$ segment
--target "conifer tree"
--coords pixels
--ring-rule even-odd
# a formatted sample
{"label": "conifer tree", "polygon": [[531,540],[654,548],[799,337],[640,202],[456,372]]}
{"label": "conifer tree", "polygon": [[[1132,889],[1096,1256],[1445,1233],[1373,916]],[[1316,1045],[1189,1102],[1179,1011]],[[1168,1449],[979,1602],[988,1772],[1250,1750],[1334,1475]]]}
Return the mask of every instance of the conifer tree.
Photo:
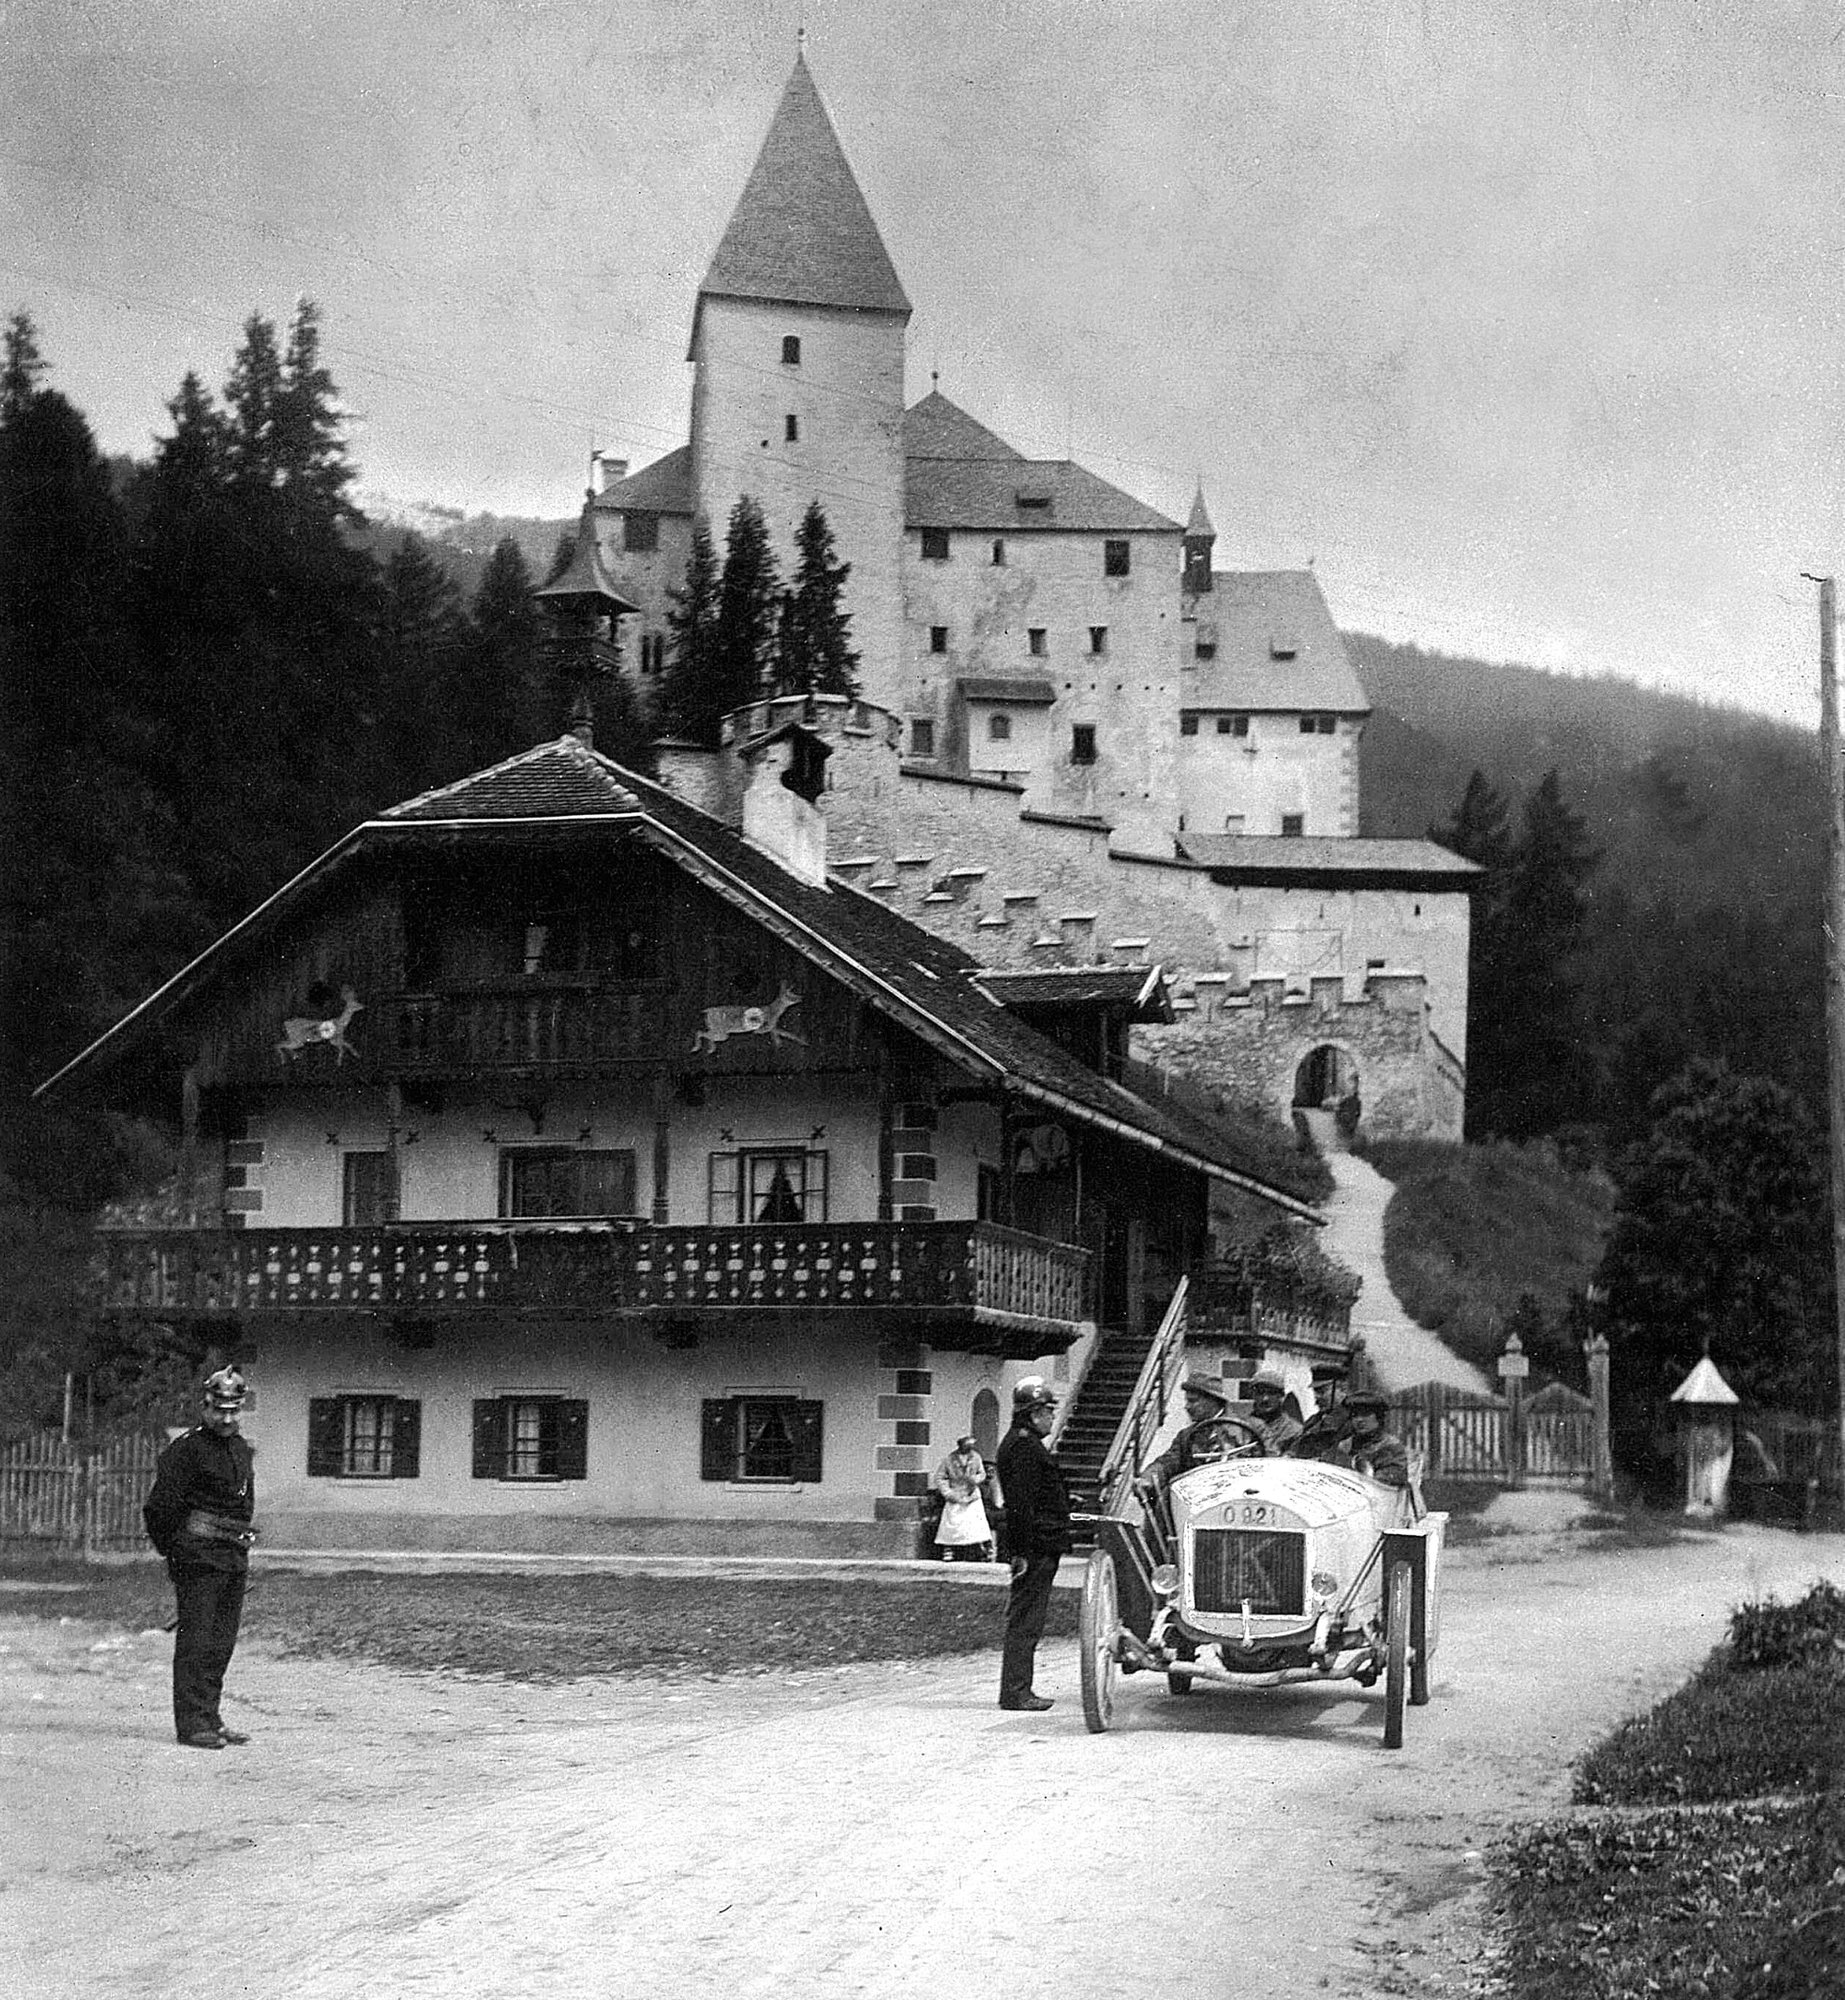
{"label": "conifer tree", "polygon": [[478,769],[541,741],[556,718],[543,713],[541,619],[532,597],[533,579],[517,542],[508,535],[497,541],[473,598],[456,699],[456,717],[465,742],[466,769]]}
{"label": "conifer tree", "polygon": [[39,349],[36,325],[28,311],[18,310],[9,316],[5,330],[3,360],[0,364],[0,424],[12,423],[22,415],[48,366]]}
{"label": "conifer tree", "polygon": [[747,493],[737,500],[729,518],[715,634],[715,674],[699,739],[715,745],[721,716],[760,697],[768,683],[777,641],[780,595],[778,568],[760,504]]}
{"label": "conifer tree", "polygon": [[457,712],[455,697],[464,628],[458,591],[419,537],[409,533],[387,561],[383,575],[382,659],[380,728],[392,749],[392,786],[413,792],[467,773],[468,734]]}
{"label": "conifer tree", "polygon": [[859,656],[850,646],[850,616],[841,600],[851,566],[836,561],[833,534],[817,499],[806,508],[797,535],[798,565],[793,589],[783,598],[773,685],[777,693],[822,693],[855,697]]}
{"label": "conifer tree", "polygon": [[707,520],[701,515],[694,520],[684,583],[670,591],[666,621],[671,640],[657,698],[657,721],[660,733],[693,741],[707,741],[706,717],[712,713],[717,681],[717,630],[719,603],[719,568]]}

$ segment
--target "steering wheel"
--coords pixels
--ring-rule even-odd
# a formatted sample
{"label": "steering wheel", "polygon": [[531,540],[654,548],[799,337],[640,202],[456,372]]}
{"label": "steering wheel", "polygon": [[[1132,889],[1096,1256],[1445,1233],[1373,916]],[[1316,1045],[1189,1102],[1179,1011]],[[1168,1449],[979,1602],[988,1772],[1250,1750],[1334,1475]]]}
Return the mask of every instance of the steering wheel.
{"label": "steering wheel", "polygon": [[1248,1456],[1262,1456],[1267,1454],[1267,1440],[1262,1432],[1244,1419],[1226,1416],[1208,1421],[1194,1436],[1191,1447],[1194,1464],[1211,1463]]}

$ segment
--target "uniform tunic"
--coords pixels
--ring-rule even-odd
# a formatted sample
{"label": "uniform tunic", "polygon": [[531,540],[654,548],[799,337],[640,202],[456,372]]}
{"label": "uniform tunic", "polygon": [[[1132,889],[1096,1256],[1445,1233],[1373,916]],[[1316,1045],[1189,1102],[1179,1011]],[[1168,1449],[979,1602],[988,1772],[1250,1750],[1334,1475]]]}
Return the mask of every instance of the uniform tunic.
{"label": "uniform tunic", "polygon": [[223,1681],[238,1635],[248,1565],[247,1548],[237,1540],[198,1531],[197,1514],[209,1514],[230,1525],[251,1523],[254,1515],[253,1454],[247,1439],[199,1426],[171,1443],[159,1456],[155,1482],[143,1511],[149,1538],[166,1561],[174,1585],[178,1616],[173,1667],[173,1702],[176,1733],[180,1738],[213,1734],[223,1727],[220,1706]]}
{"label": "uniform tunic", "polygon": [[1008,1549],[1013,1566],[1002,1655],[1000,1704],[1007,1707],[1034,1693],[1035,1649],[1042,1636],[1059,1562],[1071,1545],[1070,1498],[1061,1467],[1026,1418],[1022,1417],[1000,1442],[996,1462],[1006,1514]]}

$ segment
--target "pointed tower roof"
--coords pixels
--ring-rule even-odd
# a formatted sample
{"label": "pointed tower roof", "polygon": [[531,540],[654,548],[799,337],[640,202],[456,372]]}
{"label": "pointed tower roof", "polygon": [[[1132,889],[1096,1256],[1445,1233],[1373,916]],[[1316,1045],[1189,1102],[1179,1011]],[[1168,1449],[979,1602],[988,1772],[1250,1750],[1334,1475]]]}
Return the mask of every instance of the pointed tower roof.
{"label": "pointed tower roof", "polygon": [[1188,538],[1214,538],[1215,531],[1206,507],[1201,482],[1198,486],[1185,532]]}
{"label": "pointed tower roof", "polygon": [[705,276],[698,299],[719,296],[909,315],[911,307],[803,58],[799,56],[743,192]]}
{"label": "pointed tower roof", "polygon": [[618,613],[633,613],[640,610],[617,591],[602,561],[594,523],[594,494],[587,497],[580,516],[576,544],[570,561],[561,575],[531,593],[536,600],[553,602],[589,599],[601,601]]}

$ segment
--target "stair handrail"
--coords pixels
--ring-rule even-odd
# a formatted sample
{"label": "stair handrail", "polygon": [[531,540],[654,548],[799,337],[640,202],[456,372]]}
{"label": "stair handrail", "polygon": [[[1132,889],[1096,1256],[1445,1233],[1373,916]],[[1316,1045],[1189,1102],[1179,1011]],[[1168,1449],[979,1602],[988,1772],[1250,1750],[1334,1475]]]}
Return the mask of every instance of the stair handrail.
{"label": "stair handrail", "polygon": [[1139,1377],[1101,1465],[1098,1480],[1100,1512],[1117,1512],[1154,1436],[1160,1428],[1183,1371],[1187,1326],[1189,1277],[1182,1275],[1145,1358]]}

